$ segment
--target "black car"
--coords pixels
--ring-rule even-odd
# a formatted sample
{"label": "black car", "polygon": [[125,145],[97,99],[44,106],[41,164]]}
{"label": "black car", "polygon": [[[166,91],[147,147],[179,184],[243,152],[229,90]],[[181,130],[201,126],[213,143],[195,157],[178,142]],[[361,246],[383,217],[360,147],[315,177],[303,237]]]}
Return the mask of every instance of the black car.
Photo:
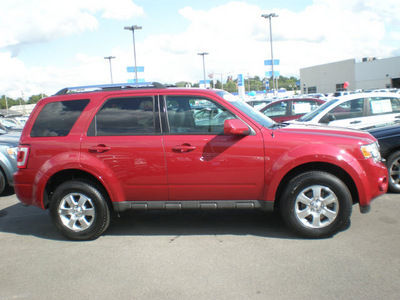
{"label": "black car", "polygon": [[382,157],[386,159],[386,165],[388,169],[389,175],[389,189],[391,192],[400,193],[400,123],[392,123],[385,126],[381,126],[373,128],[366,130],[370,133],[378,140]]}

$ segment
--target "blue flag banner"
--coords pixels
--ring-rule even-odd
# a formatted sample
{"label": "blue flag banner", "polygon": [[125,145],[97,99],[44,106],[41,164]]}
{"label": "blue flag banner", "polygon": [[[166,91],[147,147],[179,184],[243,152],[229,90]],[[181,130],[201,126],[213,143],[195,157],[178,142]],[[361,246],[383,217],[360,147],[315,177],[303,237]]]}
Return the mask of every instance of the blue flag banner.
{"label": "blue flag banner", "polygon": [[[199,83],[200,84],[204,84],[204,80],[200,80]],[[210,84],[210,80],[206,80],[206,84]]]}
{"label": "blue flag banner", "polygon": [[244,79],[242,74],[238,74],[238,78],[237,76],[238,80],[238,86],[244,86]]}
{"label": "blue flag banner", "polygon": [[[266,78],[267,77],[271,77],[272,75],[272,71],[268,71],[266,72],[265,73]],[[280,72],[278,71],[274,71],[274,75],[275,77],[280,76]]]}
{"label": "blue flag banner", "polygon": [[[135,68],[134,66],[131,66],[127,67],[127,72],[135,72]],[[144,66],[138,66],[137,68],[137,72],[144,72]]]}
{"label": "blue flag banner", "polygon": [[[264,65],[269,66],[267,65],[272,65],[272,61],[270,60],[265,60],[264,63]],[[274,59],[273,62],[274,65],[278,65],[280,64],[280,60],[278,59]]]}

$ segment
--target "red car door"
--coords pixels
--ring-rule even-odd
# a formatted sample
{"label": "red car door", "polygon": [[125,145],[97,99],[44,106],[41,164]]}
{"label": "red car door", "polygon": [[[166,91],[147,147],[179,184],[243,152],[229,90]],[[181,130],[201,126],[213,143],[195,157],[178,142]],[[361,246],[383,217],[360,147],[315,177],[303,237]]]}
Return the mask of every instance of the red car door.
{"label": "red car door", "polygon": [[[168,174],[169,194],[169,200],[179,201],[184,200],[261,200],[264,184],[264,160],[263,139],[260,131],[253,129],[252,134],[245,136],[223,135],[224,120],[238,117],[213,100],[187,96],[166,96],[167,114],[169,133],[163,135]],[[196,119],[192,108],[195,104],[216,109],[216,114],[204,119]]]}

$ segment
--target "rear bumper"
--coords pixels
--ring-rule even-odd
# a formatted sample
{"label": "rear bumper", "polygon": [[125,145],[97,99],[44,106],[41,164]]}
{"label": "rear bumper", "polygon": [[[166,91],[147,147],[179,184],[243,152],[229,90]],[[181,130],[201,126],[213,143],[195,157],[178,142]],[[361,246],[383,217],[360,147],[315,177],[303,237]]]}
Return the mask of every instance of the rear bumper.
{"label": "rear bumper", "polygon": [[20,202],[25,205],[32,205],[40,208],[45,209],[43,202],[43,196],[44,186],[41,184],[47,181],[45,180],[39,181],[39,178],[43,179],[43,174],[35,170],[23,169],[24,170],[19,170],[13,175],[14,183],[14,187],[15,193]]}

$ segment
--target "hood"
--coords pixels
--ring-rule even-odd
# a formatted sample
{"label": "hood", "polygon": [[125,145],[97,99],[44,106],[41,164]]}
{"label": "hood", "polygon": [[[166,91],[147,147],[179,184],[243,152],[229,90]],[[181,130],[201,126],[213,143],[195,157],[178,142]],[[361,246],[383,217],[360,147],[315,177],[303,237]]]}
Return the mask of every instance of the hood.
{"label": "hood", "polygon": [[21,132],[8,132],[4,134],[0,134],[0,143],[3,144],[9,144],[13,146],[17,146],[19,142],[20,138]]}
{"label": "hood", "polygon": [[398,123],[395,125],[391,124],[384,126],[380,127],[376,127],[368,130],[367,131],[375,137],[378,138],[385,137],[396,136],[400,135],[400,124]]}
{"label": "hood", "polygon": [[285,127],[282,127],[278,129],[271,129],[274,130],[279,130],[283,132],[290,133],[295,133],[304,135],[308,135],[328,137],[329,136],[337,138],[367,139],[369,140],[374,139],[368,132],[360,130],[347,128],[324,125],[318,125],[301,123],[287,123]]}

